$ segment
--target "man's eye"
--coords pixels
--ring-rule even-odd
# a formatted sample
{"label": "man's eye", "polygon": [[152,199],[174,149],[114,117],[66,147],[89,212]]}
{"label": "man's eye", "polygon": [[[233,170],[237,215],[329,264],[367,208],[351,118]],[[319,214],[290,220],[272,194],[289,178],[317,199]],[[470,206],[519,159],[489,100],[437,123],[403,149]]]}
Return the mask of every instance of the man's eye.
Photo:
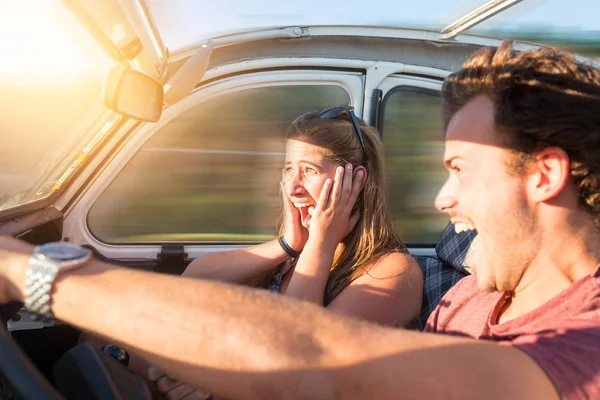
{"label": "man's eye", "polygon": [[286,176],[293,175],[294,173],[294,169],[291,167],[285,167],[283,170],[283,171]]}
{"label": "man's eye", "polygon": [[317,171],[315,169],[309,167],[305,168],[305,172],[304,170],[305,175],[313,175],[317,173]]}

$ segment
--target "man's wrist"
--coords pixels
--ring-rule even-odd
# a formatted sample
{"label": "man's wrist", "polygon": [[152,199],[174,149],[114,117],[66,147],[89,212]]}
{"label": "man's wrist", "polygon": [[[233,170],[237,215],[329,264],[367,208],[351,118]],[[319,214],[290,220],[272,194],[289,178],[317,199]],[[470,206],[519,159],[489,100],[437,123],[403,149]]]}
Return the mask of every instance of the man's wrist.
{"label": "man's wrist", "polygon": [[29,260],[32,254],[18,253],[10,253],[8,256],[8,268],[7,272],[8,274],[7,278],[9,284],[8,289],[10,298],[16,301],[24,302],[24,296],[26,277],[26,273],[29,266]]}

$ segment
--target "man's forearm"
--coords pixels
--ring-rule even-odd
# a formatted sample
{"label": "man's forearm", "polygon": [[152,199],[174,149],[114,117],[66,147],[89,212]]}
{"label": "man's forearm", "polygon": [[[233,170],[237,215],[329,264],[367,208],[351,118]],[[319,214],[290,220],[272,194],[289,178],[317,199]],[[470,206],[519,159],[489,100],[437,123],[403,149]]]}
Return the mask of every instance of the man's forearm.
{"label": "man's forearm", "polygon": [[[57,279],[53,296],[53,310],[59,319],[131,349],[171,375],[194,386],[228,398],[245,399],[284,398],[298,399],[423,398],[447,398],[450,393],[463,398],[506,398],[528,398],[540,394],[552,399],[553,388],[533,361],[517,350],[466,339],[390,329],[335,315],[320,307],[286,298],[263,291],[217,283],[119,268],[94,260],[84,266]],[[12,280],[23,289],[24,271],[22,267],[22,276],[12,276]],[[27,257],[23,256],[18,263],[26,264]]]}
{"label": "man's forearm", "polygon": [[[52,308],[58,318],[81,329],[117,343],[143,356],[151,363],[166,371],[171,375],[192,385],[229,398],[279,398],[291,388],[300,396],[305,389],[307,396],[315,390],[313,380],[318,379],[320,390],[329,391],[328,386],[318,369],[336,365],[336,355],[329,353],[339,338],[329,335],[320,338],[313,335],[331,327],[318,327],[332,317],[312,305],[282,300],[281,296],[262,291],[216,283],[120,268],[93,260],[84,266],[56,279]],[[338,320],[338,324],[347,324],[345,320]]]}

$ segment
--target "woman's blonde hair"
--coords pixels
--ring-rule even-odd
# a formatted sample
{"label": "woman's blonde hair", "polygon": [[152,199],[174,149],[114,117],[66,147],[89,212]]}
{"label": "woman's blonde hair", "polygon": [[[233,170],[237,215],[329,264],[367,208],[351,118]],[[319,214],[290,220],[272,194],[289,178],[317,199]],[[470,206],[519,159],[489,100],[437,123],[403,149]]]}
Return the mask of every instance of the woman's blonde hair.
{"label": "woman's blonde hair", "polygon": [[[357,133],[353,125],[350,115],[346,112],[334,118],[319,118],[320,111],[313,111],[305,114],[296,119],[288,128],[286,138],[305,141],[320,148],[323,156],[341,166],[350,163],[355,167],[363,165],[367,172],[366,182],[355,206],[360,208],[361,217],[354,229],[337,247],[326,288],[324,298],[324,306],[329,303],[351,282],[367,272],[366,267],[375,263],[384,255],[394,252],[408,252],[406,247],[396,233],[387,207],[385,181],[383,169],[383,149],[379,134],[375,128],[368,126],[362,119],[357,118],[364,140],[368,160],[365,165],[363,150]],[[280,234],[285,231],[285,219],[283,213]]]}

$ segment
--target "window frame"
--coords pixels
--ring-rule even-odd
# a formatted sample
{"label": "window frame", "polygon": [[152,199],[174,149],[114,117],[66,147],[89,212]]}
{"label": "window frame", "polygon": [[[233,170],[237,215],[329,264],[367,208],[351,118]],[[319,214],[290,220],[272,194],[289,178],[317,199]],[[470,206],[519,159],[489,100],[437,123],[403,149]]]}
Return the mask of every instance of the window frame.
{"label": "window frame", "polygon": [[[347,92],[351,103],[356,109],[358,116],[363,114],[364,88],[364,71],[305,69],[290,68],[285,70],[252,72],[239,74],[210,82],[198,88],[179,102],[165,109],[162,120],[155,124],[142,123],[127,139],[104,167],[91,186],[76,203],[65,218],[63,235],[73,239],[73,241],[87,243],[108,258],[122,259],[127,250],[127,259],[155,259],[160,250],[162,242],[119,243],[111,243],[103,241],[93,235],[88,225],[89,212],[97,200],[128,163],[154,134],[160,131],[162,127],[182,113],[216,97],[249,89],[274,86],[291,86],[308,85],[339,86]],[[184,244],[189,257],[194,258],[204,253],[217,250],[241,248],[255,243],[181,241],[168,243]]]}
{"label": "window frame", "polygon": [[[378,123],[380,127],[380,136],[381,134],[384,150],[385,148],[385,116],[388,102],[393,95],[399,92],[411,92],[427,94],[441,97],[441,88],[443,80],[439,79],[435,79],[418,76],[398,75],[392,75],[384,80],[377,89],[382,90],[383,99],[381,102],[381,106]],[[406,246],[410,249],[413,255],[435,255],[431,251],[435,249],[437,242],[419,242],[405,241]],[[440,228],[440,237],[445,228]]]}

